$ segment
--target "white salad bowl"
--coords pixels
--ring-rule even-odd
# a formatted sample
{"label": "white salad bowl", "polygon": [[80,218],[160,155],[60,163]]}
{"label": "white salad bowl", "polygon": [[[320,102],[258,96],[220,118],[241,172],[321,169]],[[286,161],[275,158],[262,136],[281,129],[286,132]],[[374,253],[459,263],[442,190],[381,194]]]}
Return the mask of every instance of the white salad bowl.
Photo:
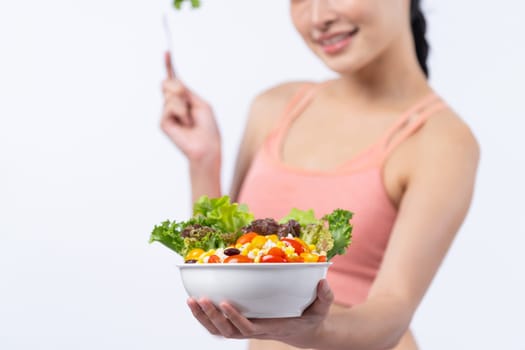
{"label": "white salad bowl", "polygon": [[224,301],[229,302],[247,318],[274,318],[297,317],[316,299],[318,281],[325,278],[330,262],[323,263],[243,263],[221,264],[184,264],[178,265],[185,290],[189,296],[197,299],[205,297],[217,305]]}

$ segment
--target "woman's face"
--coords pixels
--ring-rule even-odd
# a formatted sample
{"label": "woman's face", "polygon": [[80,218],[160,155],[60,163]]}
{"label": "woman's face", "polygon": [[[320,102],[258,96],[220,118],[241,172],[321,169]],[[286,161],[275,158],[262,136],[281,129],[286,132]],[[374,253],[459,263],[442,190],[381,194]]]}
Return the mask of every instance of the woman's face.
{"label": "woman's face", "polygon": [[351,73],[359,70],[382,56],[386,51],[396,47],[395,43],[402,39],[402,35],[411,35],[409,17],[409,0],[291,0],[291,17],[296,28],[312,51],[324,61],[328,67],[339,73]]}

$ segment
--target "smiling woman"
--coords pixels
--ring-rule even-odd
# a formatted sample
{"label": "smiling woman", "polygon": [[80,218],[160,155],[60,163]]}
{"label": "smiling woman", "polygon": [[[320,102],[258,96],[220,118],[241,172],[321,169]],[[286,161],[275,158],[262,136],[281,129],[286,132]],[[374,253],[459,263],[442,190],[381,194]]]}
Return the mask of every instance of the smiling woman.
{"label": "smiling woman", "polygon": [[[307,46],[327,67],[338,74],[337,79],[321,82],[291,82],[282,84],[260,94],[253,103],[239,152],[231,191],[233,199],[248,204],[257,218],[282,217],[293,207],[310,208],[322,216],[339,207],[355,212],[353,245],[346,254],[334,258],[326,280],[319,283],[316,301],[300,317],[268,320],[248,319],[226,302],[217,305],[206,299],[189,299],[188,304],[193,314],[210,333],[227,337],[252,339],[250,349],[290,349],[294,347],[321,349],[418,349],[410,328],[411,320],[423,296],[426,292],[469,208],[476,175],[479,153],[478,145],[469,128],[428,85],[426,23],[418,0],[329,0],[290,0],[290,11],[293,24]],[[163,85],[165,104],[161,124],[164,131],[189,160],[194,201],[204,194],[215,198],[222,195],[220,176],[221,159],[220,136],[211,106],[172,75],[167,57],[168,78]],[[451,192],[456,194],[454,202],[447,196]]]}

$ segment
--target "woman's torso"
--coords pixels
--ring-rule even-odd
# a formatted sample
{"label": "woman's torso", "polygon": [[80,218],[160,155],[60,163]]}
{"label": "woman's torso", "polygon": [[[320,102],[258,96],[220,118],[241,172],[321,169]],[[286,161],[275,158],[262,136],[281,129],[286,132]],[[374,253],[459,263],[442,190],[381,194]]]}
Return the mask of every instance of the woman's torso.
{"label": "woman's torso", "polygon": [[[301,209],[313,209],[319,217],[339,207],[356,213],[353,219],[354,231],[352,244],[346,255],[335,257],[327,277],[335,295],[334,312],[365,301],[381,262],[397,212],[397,207],[403,191],[403,180],[406,157],[391,155],[396,148],[403,148],[406,139],[422,125],[428,114],[444,106],[434,94],[427,92],[415,99],[410,108],[400,108],[398,112],[377,113],[375,119],[362,122],[360,117],[345,118],[344,114],[334,123],[332,111],[322,100],[322,91],[326,84],[304,86],[289,105],[274,131],[270,134],[255,157],[241,189],[239,201],[247,204],[258,218],[270,217],[281,218],[293,207]],[[416,348],[411,336],[408,332],[403,341],[402,349]],[[277,349],[275,344],[264,342],[254,342],[255,349]],[[420,115],[426,116],[419,120]]]}

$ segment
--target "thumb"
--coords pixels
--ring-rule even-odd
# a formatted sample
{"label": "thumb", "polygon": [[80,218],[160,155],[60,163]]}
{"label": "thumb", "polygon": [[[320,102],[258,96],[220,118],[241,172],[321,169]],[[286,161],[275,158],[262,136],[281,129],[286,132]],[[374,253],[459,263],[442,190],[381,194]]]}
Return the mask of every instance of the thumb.
{"label": "thumb", "polygon": [[321,316],[323,317],[327,315],[332,304],[334,300],[334,296],[332,291],[327,282],[325,278],[318,283],[317,289],[317,297],[313,304],[306,310],[305,314],[313,316]]}

